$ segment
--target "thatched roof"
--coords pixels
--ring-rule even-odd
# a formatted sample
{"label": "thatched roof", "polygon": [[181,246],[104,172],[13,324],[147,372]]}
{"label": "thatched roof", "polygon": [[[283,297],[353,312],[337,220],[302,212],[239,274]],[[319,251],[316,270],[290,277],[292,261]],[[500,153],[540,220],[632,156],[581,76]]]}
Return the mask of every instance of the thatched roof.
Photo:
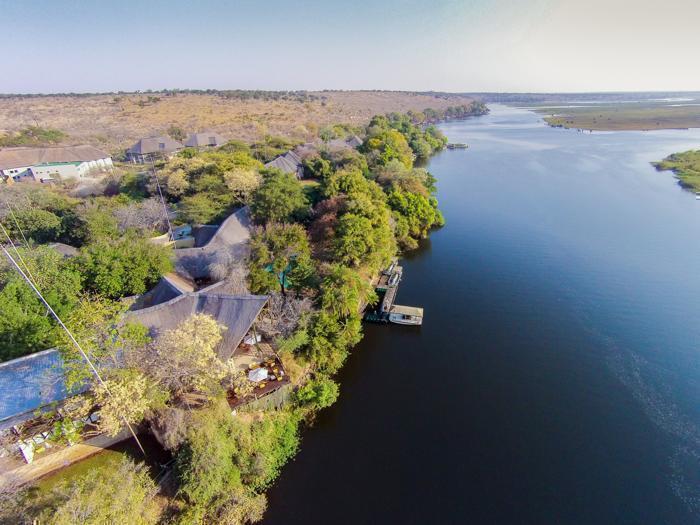
{"label": "thatched roof", "polygon": [[181,295],[164,303],[148,308],[129,312],[126,316],[128,320],[141,323],[149,329],[151,336],[156,337],[164,332],[178,327],[191,316],[198,313],[206,314],[212,316],[218,323],[226,328],[223,333],[223,340],[218,350],[219,356],[223,359],[228,359],[250,329],[253,323],[268,300],[268,296],[242,295],[234,295],[196,292]]}
{"label": "thatched roof", "polygon": [[163,136],[153,137],[144,138],[140,140],[127,150],[127,153],[134,155],[142,155],[156,153],[171,153],[185,147],[181,143],[169,137]]}
{"label": "thatched roof", "polygon": [[60,163],[83,162],[109,158],[109,154],[97,148],[87,145],[80,145],[78,146],[42,147],[25,147],[5,148],[0,151],[0,169],[8,169],[33,166],[45,164]]}
{"label": "thatched roof", "polygon": [[199,133],[194,133],[190,135],[185,143],[185,146],[190,147],[205,147],[220,146],[226,143],[226,140],[219,134],[211,132],[203,132]]}

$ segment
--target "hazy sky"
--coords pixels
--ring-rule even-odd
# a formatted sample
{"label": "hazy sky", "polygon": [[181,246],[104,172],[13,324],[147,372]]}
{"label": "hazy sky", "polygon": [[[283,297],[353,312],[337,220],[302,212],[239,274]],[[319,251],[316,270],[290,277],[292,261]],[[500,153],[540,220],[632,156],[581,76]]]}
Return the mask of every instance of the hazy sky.
{"label": "hazy sky", "polygon": [[104,91],[173,88],[310,89],[374,89],[486,91],[700,90],[700,0],[378,0],[240,1],[207,0],[89,1],[67,0],[0,0],[0,29],[4,37],[0,53],[0,92]]}

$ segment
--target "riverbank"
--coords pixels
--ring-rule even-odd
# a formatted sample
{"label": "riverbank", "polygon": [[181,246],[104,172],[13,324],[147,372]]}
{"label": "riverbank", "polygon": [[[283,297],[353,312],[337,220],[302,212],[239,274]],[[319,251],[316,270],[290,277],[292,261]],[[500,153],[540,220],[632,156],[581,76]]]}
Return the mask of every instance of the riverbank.
{"label": "riverbank", "polygon": [[397,299],[401,304],[421,304],[427,311],[422,329],[366,325],[364,338],[337,377],[343,389],[337,404],[319,413],[313,428],[303,434],[303,447],[270,490],[265,525],[351,525],[359,523],[551,523],[612,525],[646,523],[697,524],[697,446],[694,439],[700,425],[697,354],[700,326],[686,321],[688,312],[696,311],[700,277],[687,269],[700,265],[700,247],[693,242],[700,207],[669,177],[657,174],[648,162],[686,148],[700,137],[700,130],[656,133],[577,134],[544,126],[537,114],[494,105],[489,116],[439,126],[450,140],[470,143],[469,151],[443,152],[431,158],[428,168],[440,181],[437,196],[448,223],[400,260],[406,274]]}
{"label": "riverbank", "polygon": [[[425,160],[445,147],[448,141],[430,122],[436,119],[453,120],[487,108],[477,105],[417,113],[376,115],[364,131],[365,139],[359,147],[319,148],[304,158],[305,183],[280,170],[259,168],[259,178],[248,196],[252,219],[249,258],[236,262],[247,265],[248,292],[266,297],[267,307],[254,330],[276,348],[280,366],[293,388],[281,403],[252,406],[226,404],[225,396],[232,392],[238,397],[253,388],[245,371],[229,378],[218,370],[226,365],[215,360],[201,372],[207,383],[179,388],[178,395],[197,401],[194,405],[180,406],[176,397],[164,396],[165,401],[141,400],[147,408],[134,415],[130,423],[150,425],[165,449],[175,457],[166,504],[160,509],[183,523],[254,522],[265,509],[265,492],[299,448],[299,430],[336,401],[340,387],[336,379],[351,351],[362,340],[361,306],[376,299],[370,278],[385,268],[398,252],[410,252],[435,228],[445,224],[435,196],[436,180],[425,170],[414,165],[414,160]],[[85,505],[84,492],[66,500],[54,480],[66,480],[71,487],[87,483],[90,491],[117,493],[142,491],[165,494],[145,472],[140,462],[124,461],[119,466],[137,485],[111,486],[119,480],[109,476],[101,483],[102,466],[86,477],[79,466],[43,480],[44,509],[30,508],[32,498],[20,491],[15,502],[28,503],[26,514],[39,516],[51,509]],[[203,176],[198,163],[210,153],[195,153],[164,162],[161,181],[166,181],[172,163],[182,167],[182,177],[195,188]],[[155,376],[162,359],[151,368],[133,369],[148,378]],[[206,184],[222,184],[224,175],[214,170]],[[149,355],[150,343],[133,347],[134,355]],[[216,162],[234,154],[223,149],[213,155]],[[105,405],[97,404],[98,417],[105,413]],[[112,513],[108,500],[100,511]],[[169,184],[164,183],[166,196],[171,199]],[[101,464],[102,457],[95,457],[90,463]],[[122,514],[123,521],[129,521],[133,515]],[[134,359],[135,368],[144,360]],[[150,390],[138,394],[150,397]]]}
{"label": "riverbank", "polygon": [[658,171],[672,171],[682,187],[691,191],[700,192],[700,150],[693,150],[684,152],[672,154],[661,161],[652,163]]}

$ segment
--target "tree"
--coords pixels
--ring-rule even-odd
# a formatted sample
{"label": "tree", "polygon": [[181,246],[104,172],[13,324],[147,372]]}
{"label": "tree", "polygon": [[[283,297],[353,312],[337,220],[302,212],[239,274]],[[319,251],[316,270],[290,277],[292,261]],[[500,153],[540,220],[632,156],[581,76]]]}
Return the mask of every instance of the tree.
{"label": "tree", "polygon": [[219,217],[220,217],[225,209],[217,199],[213,199],[210,195],[203,193],[193,195],[182,198],[178,216],[184,221],[193,224],[211,224]]}
{"label": "tree", "polygon": [[263,172],[263,181],[259,188],[254,192],[251,204],[251,210],[256,220],[261,223],[272,222],[291,222],[304,217],[308,212],[309,203],[300,183],[292,174],[284,173],[279,170],[274,169]]}
{"label": "tree", "polygon": [[172,125],[168,128],[167,133],[168,135],[175,140],[182,142],[187,138],[186,132],[180,127],[175,125]]}
{"label": "tree", "polygon": [[309,343],[304,351],[306,355],[317,370],[328,374],[332,374],[338,371],[349,354],[349,348],[361,341],[361,320],[358,314],[353,315],[342,321],[331,313],[322,311],[312,318],[308,328]]}
{"label": "tree", "polygon": [[347,213],[339,219],[336,234],[335,248],[334,252],[339,261],[352,266],[359,266],[375,248],[375,239],[372,228],[372,222],[367,218],[351,213]]}
{"label": "tree", "polygon": [[60,218],[55,214],[50,211],[42,209],[30,208],[23,210],[18,210],[14,215],[18,224],[16,225],[14,221],[8,221],[7,227],[14,239],[21,239],[22,232],[26,238],[31,239],[38,243],[44,243],[58,240],[62,230],[62,223]]}
{"label": "tree", "polygon": [[160,513],[159,505],[154,498],[158,490],[158,486],[148,473],[148,469],[144,463],[135,463],[127,459],[122,459],[116,466],[112,463],[101,468],[94,469],[69,484],[59,485],[49,496],[49,509],[42,513],[37,522],[58,525],[124,523],[139,525],[150,525],[158,522]]}
{"label": "tree", "polygon": [[[98,370],[105,370],[107,375],[115,369],[123,366],[132,367],[142,363],[143,350],[150,341],[147,328],[139,324],[123,322],[122,318],[129,305],[125,302],[109,300],[92,296],[83,296],[76,307],[64,318],[64,322]],[[66,389],[70,392],[85,385],[86,381],[94,381],[93,372],[84,360],[82,355],[63,331],[59,331],[58,347],[63,357]]]}
{"label": "tree", "polygon": [[172,270],[171,251],[169,247],[155,245],[142,238],[130,234],[118,240],[102,240],[84,247],[77,261],[77,265],[84,277],[84,286],[89,290],[111,299],[116,299],[143,293],[155,285],[164,274]]}
{"label": "tree", "polygon": [[399,131],[392,129],[386,129],[372,133],[362,146],[364,152],[367,154],[371,164],[376,165],[385,165],[392,160],[397,159],[408,168],[412,168],[414,154],[405,138]]}
{"label": "tree", "polygon": [[331,406],[337,400],[339,393],[339,385],[334,381],[329,378],[323,376],[308,382],[297,391],[296,396],[296,401],[300,406],[314,410],[322,409]]}
{"label": "tree", "polygon": [[253,293],[267,293],[275,289],[279,289],[281,294],[285,295],[288,288],[300,290],[308,286],[313,275],[313,271],[307,234],[304,228],[297,224],[268,224],[265,229],[257,228],[251,236],[249,270],[250,288]]}
{"label": "tree", "polygon": [[95,402],[99,407],[99,416],[98,427],[99,431],[115,436],[124,429],[126,421],[131,425],[137,425],[149,414],[155,410],[164,406],[168,398],[168,394],[151,379],[136,369],[114,369],[104,384],[96,383],[94,391]]}
{"label": "tree", "polygon": [[117,221],[119,230],[122,234],[131,229],[135,229],[145,233],[160,232],[165,231],[166,222],[165,211],[162,204],[158,198],[150,198],[137,202],[133,202],[116,209],[113,214]]}
{"label": "tree", "polygon": [[[0,322],[0,360],[9,359],[51,347],[56,341],[56,325],[43,304],[19,274],[3,260],[0,265]],[[47,301],[59,315],[66,315],[77,305],[81,287],[79,274],[67,259],[55,250],[46,246],[40,246],[32,249],[19,248],[15,257],[22,266],[26,265],[34,279],[37,287],[42,293]]]}
{"label": "tree", "polygon": [[231,190],[239,201],[245,203],[249,201],[251,195],[260,185],[261,181],[261,177],[258,172],[251,168],[239,167],[234,167],[224,173],[224,180],[229,190]]}
{"label": "tree", "polygon": [[215,319],[205,314],[194,314],[177,328],[165,332],[155,341],[149,363],[146,365],[150,375],[176,395],[188,392],[214,393],[220,390],[220,383],[227,371],[217,356],[215,350],[222,339],[222,326],[218,325]]}
{"label": "tree", "polygon": [[376,295],[369,282],[357,272],[347,267],[337,264],[332,266],[323,281],[321,288],[321,305],[324,311],[331,312],[339,318],[346,318],[358,313],[363,304],[376,302]]}

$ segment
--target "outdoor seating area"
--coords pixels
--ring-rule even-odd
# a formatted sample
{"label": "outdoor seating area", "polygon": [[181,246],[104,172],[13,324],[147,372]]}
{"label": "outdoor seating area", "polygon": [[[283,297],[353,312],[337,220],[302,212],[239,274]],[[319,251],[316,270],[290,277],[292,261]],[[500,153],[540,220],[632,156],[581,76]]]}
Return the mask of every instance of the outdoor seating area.
{"label": "outdoor seating area", "polygon": [[280,361],[269,344],[265,343],[250,345],[244,343],[239,348],[234,358],[237,368],[243,371],[249,383],[245,389],[246,393],[242,397],[231,390],[228,395],[228,401],[231,408],[235,408],[250,401],[258,399],[277,390],[284,385],[289,384],[289,379]]}

